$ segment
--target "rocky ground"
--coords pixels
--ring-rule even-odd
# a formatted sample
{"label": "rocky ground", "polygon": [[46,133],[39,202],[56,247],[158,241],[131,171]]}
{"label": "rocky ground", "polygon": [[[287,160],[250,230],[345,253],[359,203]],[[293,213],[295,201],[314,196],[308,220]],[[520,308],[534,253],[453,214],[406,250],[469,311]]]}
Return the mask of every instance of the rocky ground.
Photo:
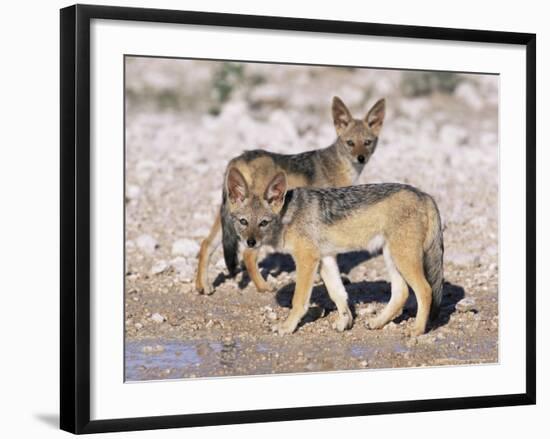
{"label": "rocky ground", "polygon": [[[126,173],[126,378],[136,380],[190,377],[470,364],[498,362],[498,77],[477,75],[429,75],[417,72],[323,68],[250,64],[238,66],[219,63],[127,58]],[[209,276],[217,288],[212,296],[196,295],[193,283],[200,240],[207,234],[220,201],[222,172],[228,160],[246,149],[261,147],[274,151],[290,153],[326,146],[336,138],[329,113],[332,95],[339,95],[357,117],[363,116],[378,97],[387,97],[387,114],[377,150],[361,177],[361,182],[408,182],[435,196],[444,224],[446,281],[441,315],[427,334],[413,339],[405,335],[413,323],[417,305],[412,294],[403,315],[379,331],[366,329],[365,320],[381,310],[390,297],[383,257],[366,253],[340,255],[338,260],[356,319],[353,329],[339,334],[330,327],[337,315],[320,280],[315,284],[310,311],[296,333],[283,337],[274,334],[270,327],[287,316],[294,286],[294,266],[289,255],[265,254],[260,265],[265,276],[275,287],[276,293],[258,293],[243,272],[234,279],[226,278],[221,252],[214,255]]]}

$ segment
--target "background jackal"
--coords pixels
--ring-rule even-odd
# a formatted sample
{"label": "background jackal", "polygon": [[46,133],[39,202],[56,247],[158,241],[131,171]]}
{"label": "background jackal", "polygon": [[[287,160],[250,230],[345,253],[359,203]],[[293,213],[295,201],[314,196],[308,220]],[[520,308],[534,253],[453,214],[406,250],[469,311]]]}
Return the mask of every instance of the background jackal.
{"label": "background jackal", "polygon": [[[247,196],[260,196],[268,181],[278,172],[284,171],[287,176],[287,183],[290,188],[301,187],[337,187],[353,185],[376,149],[385,114],[385,100],[381,99],[376,102],[363,119],[355,119],[340,98],[334,96],[332,104],[332,114],[337,137],[333,144],[325,148],[292,155],[278,154],[262,150],[248,151],[231,160],[226,169],[237,168],[247,183]],[[202,293],[209,294],[214,291],[208,281],[207,274],[210,257],[219,244],[219,232],[221,227],[223,234],[223,247],[226,264],[230,274],[234,275],[237,269],[239,240],[232,221],[228,221],[229,215],[227,207],[227,192],[224,184],[222,203],[220,211],[208,235],[201,244],[196,282],[196,290]],[[257,248],[254,242],[248,240],[243,255],[246,268],[258,291],[266,291],[271,288],[263,278],[257,267]]]}

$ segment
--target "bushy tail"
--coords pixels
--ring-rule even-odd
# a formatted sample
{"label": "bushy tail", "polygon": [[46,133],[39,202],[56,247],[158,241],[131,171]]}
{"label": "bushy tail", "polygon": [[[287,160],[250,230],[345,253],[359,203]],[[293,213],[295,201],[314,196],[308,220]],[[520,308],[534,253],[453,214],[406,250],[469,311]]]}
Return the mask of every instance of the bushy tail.
{"label": "bushy tail", "polygon": [[432,302],[430,312],[430,319],[433,320],[437,318],[439,314],[443,291],[443,258],[444,250],[443,235],[439,211],[434,201],[430,199],[433,204],[434,210],[430,217],[429,236],[431,236],[431,242],[428,242],[424,252],[424,270],[426,278],[432,289]]}
{"label": "bushy tail", "polygon": [[225,209],[225,198],[222,203],[221,213],[222,240],[224,259],[230,276],[232,277],[236,275],[239,262],[238,257],[239,241],[238,236],[234,228],[233,224],[229,219],[228,214]]}

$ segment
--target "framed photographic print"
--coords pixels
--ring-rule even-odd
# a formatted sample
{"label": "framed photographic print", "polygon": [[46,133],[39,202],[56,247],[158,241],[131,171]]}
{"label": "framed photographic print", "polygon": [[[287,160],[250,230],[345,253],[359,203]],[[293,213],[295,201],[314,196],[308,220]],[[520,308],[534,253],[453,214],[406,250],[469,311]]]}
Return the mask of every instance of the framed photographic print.
{"label": "framed photographic print", "polygon": [[76,5],[61,10],[61,429],[84,433],[535,404],[535,34],[194,12]]}

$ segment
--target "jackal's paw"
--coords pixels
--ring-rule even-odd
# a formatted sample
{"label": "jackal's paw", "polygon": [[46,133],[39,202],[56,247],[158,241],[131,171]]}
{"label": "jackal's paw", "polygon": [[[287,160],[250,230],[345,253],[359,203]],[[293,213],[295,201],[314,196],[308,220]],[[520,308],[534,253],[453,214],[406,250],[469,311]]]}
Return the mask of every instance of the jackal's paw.
{"label": "jackal's paw", "polygon": [[408,335],[411,337],[415,337],[423,335],[426,332],[424,327],[418,327],[415,325],[408,331]]}
{"label": "jackal's paw", "polygon": [[203,284],[203,283],[197,281],[195,286],[198,294],[210,295],[214,292],[214,288],[211,286],[207,284]]}
{"label": "jackal's paw", "polygon": [[256,288],[258,292],[263,293],[272,292],[274,291],[274,287],[267,282],[264,281],[263,283],[256,285]]}
{"label": "jackal's paw", "polygon": [[351,328],[353,324],[353,318],[350,311],[347,312],[339,315],[338,319],[333,323],[332,327],[339,332],[343,332],[343,331]]}
{"label": "jackal's paw", "polygon": [[366,328],[371,329],[375,330],[380,329],[384,326],[386,322],[385,323],[382,319],[373,317],[373,318],[368,319],[366,322]]}
{"label": "jackal's paw", "polygon": [[279,334],[279,335],[283,335],[290,334],[294,332],[297,326],[298,325],[294,322],[288,319],[283,322],[275,325],[272,327],[272,331]]}

